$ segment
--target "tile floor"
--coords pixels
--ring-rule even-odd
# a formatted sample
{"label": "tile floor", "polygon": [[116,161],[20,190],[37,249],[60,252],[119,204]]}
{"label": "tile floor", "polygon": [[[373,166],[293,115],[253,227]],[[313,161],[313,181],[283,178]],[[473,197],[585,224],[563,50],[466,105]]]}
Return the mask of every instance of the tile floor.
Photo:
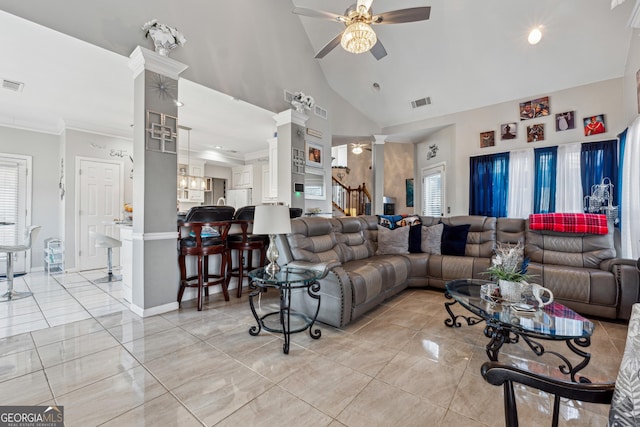
{"label": "tile floor", "polygon": [[[482,324],[451,329],[442,324],[446,317],[442,292],[410,288],[342,330],[320,324],[322,338],[313,341],[307,333],[293,334],[290,355],[283,355],[281,337],[264,332],[254,337],[247,332],[254,323],[246,297],[225,302],[219,293],[210,297],[201,313],[188,301],[180,310],[143,319],[130,312],[123,303],[120,283],[94,286],[89,280],[105,274],[101,270],[48,277],[41,273],[27,275],[15,281],[17,290],[32,289],[34,297],[0,305],[0,385],[1,405],[64,404],[66,426],[128,425],[197,426],[367,426],[504,426],[501,388],[487,384],[480,375],[480,365],[487,360]],[[591,363],[582,372],[595,381],[614,381],[626,338],[625,324],[596,320]],[[521,425],[550,425],[551,397],[523,387],[517,388]],[[561,426],[605,426],[608,406],[567,401],[562,404]],[[558,360],[549,354],[538,359],[519,344],[502,347],[501,360],[556,376]],[[266,313],[278,300],[273,290],[262,297],[261,308]],[[568,354],[563,343],[549,343],[546,347]]]}

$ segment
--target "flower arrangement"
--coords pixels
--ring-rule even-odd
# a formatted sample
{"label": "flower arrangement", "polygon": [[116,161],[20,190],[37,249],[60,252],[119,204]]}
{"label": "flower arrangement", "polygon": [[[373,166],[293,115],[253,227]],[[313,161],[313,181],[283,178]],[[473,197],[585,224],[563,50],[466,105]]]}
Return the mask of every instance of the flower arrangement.
{"label": "flower arrangement", "polygon": [[301,92],[295,92],[291,104],[295,107],[297,111],[302,112],[306,109],[309,110],[313,107],[315,103],[314,98]]}
{"label": "flower arrangement", "polygon": [[524,247],[521,241],[514,246],[503,246],[498,244],[495,251],[495,256],[492,260],[492,265],[485,273],[490,275],[494,278],[512,282],[526,282],[531,276],[526,273],[530,259],[524,257]]}
{"label": "flower arrangement", "polygon": [[146,32],[145,37],[147,38],[151,37],[154,42],[156,51],[162,55],[167,56],[169,51],[178,46],[183,46],[186,42],[185,37],[177,29],[158,22],[156,18],[142,25],[142,30]]}

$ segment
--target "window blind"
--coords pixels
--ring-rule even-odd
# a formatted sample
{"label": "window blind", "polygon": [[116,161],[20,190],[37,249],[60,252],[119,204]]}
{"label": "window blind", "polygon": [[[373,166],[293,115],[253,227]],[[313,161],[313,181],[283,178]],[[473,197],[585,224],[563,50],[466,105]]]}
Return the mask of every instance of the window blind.
{"label": "window blind", "polygon": [[425,171],[423,178],[423,208],[422,215],[427,216],[441,216],[443,211],[442,206],[442,168],[438,168]]}

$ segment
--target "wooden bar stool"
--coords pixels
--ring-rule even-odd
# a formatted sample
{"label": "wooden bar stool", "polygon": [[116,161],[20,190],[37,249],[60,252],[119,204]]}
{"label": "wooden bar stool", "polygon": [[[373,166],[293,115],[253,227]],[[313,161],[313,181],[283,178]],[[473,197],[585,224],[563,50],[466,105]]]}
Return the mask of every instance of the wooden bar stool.
{"label": "wooden bar stool", "polygon": [[[255,235],[250,232],[253,225],[255,206],[246,206],[237,210],[234,216],[234,223],[238,224],[241,229],[241,233],[237,233],[229,234],[227,239],[230,256],[227,284],[227,287],[232,277],[238,277],[237,297],[240,298],[242,294],[242,286],[246,271],[253,269],[253,250],[260,250],[260,256],[259,263],[256,267],[265,266],[266,250],[269,238],[265,235]],[[235,250],[237,254],[235,268],[233,265],[232,255],[231,250]]]}
{"label": "wooden bar stool", "polygon": [[[188,212],[184,223],[179,224],[178,231],[179,253],[178,258],[180,273],[180,285],[177,300],[180,304],[186,287],[196,287],[198,291],[197,300],[198,310],[202,311],[203,301],[203,288],[206,297],[209,293],[208,290],[209,286],[221,284],[225,301],[229,300],[226,275],[229,256],[227,245],[227,237],[233,218],[234,208],[227,206],[203,206],[193,208]],[[186,268],[186,256],[197,256],[197,274],[188,276]],[[220,255],[220,270],[214,273],[209,272],[209,257],[213,255]]]}

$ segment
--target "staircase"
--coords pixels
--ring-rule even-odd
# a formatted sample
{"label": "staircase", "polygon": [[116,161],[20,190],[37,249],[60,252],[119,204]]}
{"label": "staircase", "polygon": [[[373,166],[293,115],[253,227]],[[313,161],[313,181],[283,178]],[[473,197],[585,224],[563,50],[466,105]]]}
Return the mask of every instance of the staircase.
{"label": "staircase", "polygon": [[355,188],[348,187],[343,184],[334,177],[332,177],[332,204],[334,212],[337,211],[342,215],[348,216],[367,215],[371,213],[371,195],[366,187],[365,183]]}

